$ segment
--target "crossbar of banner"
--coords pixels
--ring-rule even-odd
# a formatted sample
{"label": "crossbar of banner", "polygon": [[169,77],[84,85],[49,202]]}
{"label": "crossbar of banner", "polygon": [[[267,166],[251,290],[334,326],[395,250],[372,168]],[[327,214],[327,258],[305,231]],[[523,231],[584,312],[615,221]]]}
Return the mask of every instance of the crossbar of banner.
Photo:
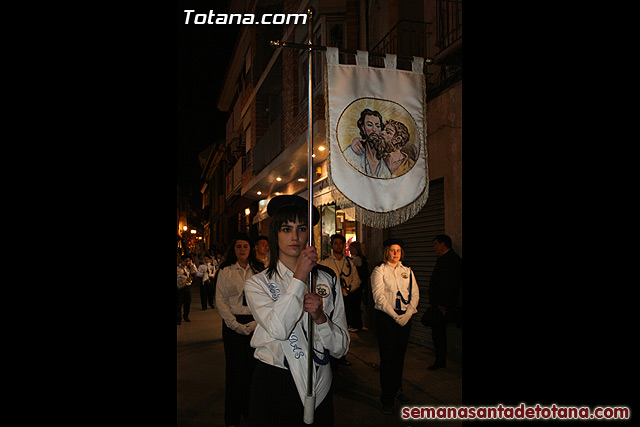
{"label": "crossbar of banner", "polygon": [[[312,45],[311,43],[307,44],[303,44],[288,42],[277,40],[272,40],[269,44],[273,47],[282,47],[313,50],[326,51],[328,46]],[[375,57],[386,58],[386,53],[368,52],[368,56]],[[356,55],[358,51],[354,50],[344,50],[340,49],[338,53]],[[424,58],[425,63],[432,65],[438,65],[433,58],[429,57]],[[397,59],[413,61],[413,57],[401,55],[396,55]]]}

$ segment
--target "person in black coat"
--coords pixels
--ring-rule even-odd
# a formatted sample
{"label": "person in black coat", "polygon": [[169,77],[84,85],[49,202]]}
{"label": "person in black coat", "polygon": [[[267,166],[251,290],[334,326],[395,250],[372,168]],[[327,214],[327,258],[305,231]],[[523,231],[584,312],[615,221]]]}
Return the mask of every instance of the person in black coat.
{"label": "person in black coat", "polygon": [[434,320],[431,324],[435,355],[435,363],[426,369],[433,370],[446,367],[447,346],[446,335],[447,324],[455,322],[455,317],[459,304],[459,297],[462,284],[462,258],[451,249],[452,243],[451,238],[444,234],[434,237],[434,248],[439,256],[431,276],[429,287],[429,303],[434,309]]}

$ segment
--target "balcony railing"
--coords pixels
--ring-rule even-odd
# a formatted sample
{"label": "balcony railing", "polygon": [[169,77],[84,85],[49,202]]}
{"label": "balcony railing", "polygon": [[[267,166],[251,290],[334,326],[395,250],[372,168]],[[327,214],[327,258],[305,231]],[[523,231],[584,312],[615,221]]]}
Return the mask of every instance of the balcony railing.
{"label": "balcony railing", "polygon": [[[460,1],[444,0],[439,0],[437,21],[439,38],[435,43],[440,52],[450,47],[449,56],[440,58],[436,55],[437,62],[444,58],[446,64],[427,64],[424,68],[426,83],[427,100],[433,99],[462,78],[461,55],[462,21],[462,10]],[[434,45],[427,40],[431,35],[432,24],[428,22],[401,20],[371,49],[372,52],[385,53],[390,53],[402,56],[430,57],[434,56],[428,47]],[[397,65],[399,69],[411,70],[411,65],[410,61],[398,59]],[[384,59],[370,56],[369,61],[371,66],[384,66]]]}
{"label": "balcony railing", "polygon": [[281,123],[281,115],[275,119],[268,129],[252,149],[253,159],[252,158],[253,170],[253,174],[256,175],[276,157],[282,150]]}
{"label": "balcony railing", "polygon": [[437,23],[436,28],[437,36],[436,45],[439,49],[442,52],[462,37],[462,2],[458,0],[438,0],[437,5]]}
{"label": "balcony railing", "polygon": [[[429,56],[427,51],[426,40],[431,34],[431,23],[418,21],[405,20],[401,20],[370,50],[371,52],[382,53],[390,53],[403,56],[410,56],[425,57]],[[370,65],[375,66],[384,66],[384,58],[370,57]],[[410,68],[410,64],[403,64],[398,60],[398,68]]]}

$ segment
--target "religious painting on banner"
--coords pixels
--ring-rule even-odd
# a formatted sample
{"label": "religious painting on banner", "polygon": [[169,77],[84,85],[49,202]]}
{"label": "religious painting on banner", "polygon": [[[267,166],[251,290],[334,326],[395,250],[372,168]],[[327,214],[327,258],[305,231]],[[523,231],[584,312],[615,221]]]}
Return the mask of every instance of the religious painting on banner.
{"label": "religious painting on banner", "polygon": [[387,228],[406,221],[418,213],[425,203],[428,196],[428,176],[425,137],[425,90],[422,58],[413,58],[412,71],[396,70],[396,55],[386,55],[384,68],[368,67],[368,52],[357,51],[356,65],[338,64],[338,52],[336,48],[327,48],[326,57],[325,117],[329,142],[329,182],[335,186],[334,197],[340,206],[355,206],[356,218],[367,225],[379,228]]}

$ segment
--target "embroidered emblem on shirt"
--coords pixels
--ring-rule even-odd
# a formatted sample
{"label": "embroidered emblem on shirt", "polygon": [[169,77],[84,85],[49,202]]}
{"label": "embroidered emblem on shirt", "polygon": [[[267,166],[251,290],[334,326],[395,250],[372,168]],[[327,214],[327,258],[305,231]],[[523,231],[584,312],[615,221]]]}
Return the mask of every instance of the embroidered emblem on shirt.
{"label": "embroidered emblem on shirt", "polygon": [[302,356],[304,356],[304,353],[301,348],[297,345],[298,339],[298,337],[294,334],[296,333],[292,331],[291,336],[290,334],[289,341],[291,346],[294,353],[294,358],[298,359]]}
{"label": "embroidered emblem on shirt", "polygon": [[280,294],[280,290],[275,283],[268,283],[269,292],[271,293],[271,296],[273,300],[277,300],[279,298]]}
{"label": "embroidered emblem on shirt", "polygon": [[323,298],[324,298],[328,297],[330,293],[330,289],[328,285],[322,284],[317,284],[316,287],[316,294],[317,294]]}
{"label": "embroidered emblem on shirt", "polygon": [[408,277],[407,273],[403,273],[405,272],[401,273],[401,277],[404,279],[407,279]]}

